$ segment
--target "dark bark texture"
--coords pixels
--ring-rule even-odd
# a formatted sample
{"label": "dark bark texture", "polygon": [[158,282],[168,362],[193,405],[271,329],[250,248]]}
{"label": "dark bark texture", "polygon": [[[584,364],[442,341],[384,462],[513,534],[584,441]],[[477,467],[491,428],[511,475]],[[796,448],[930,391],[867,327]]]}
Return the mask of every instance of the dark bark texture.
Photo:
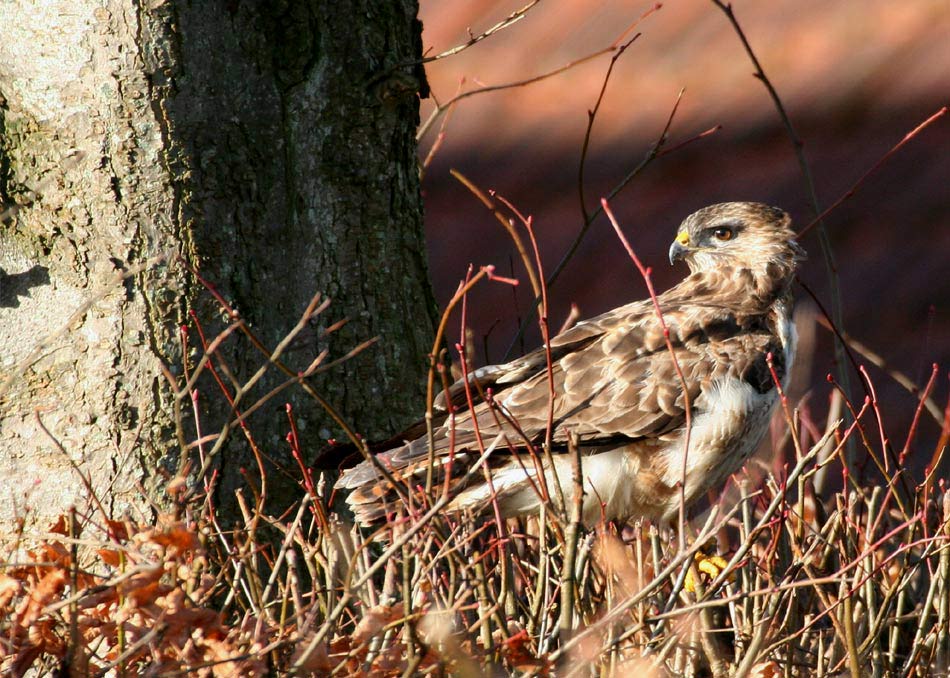
{"label": "dark bark texture", "polygon": [[[17,479],[0,489],[0,523],[22,513],[44,519],[87,499],[78,471],[90,477],[97,496],[117,512],[143,507],[140,488],[157,494],[166,468],[173,473],[179,457],[171,395],[160,365],[181,376],[183,359],[179,329],[195,312],[211,337],[225,325],[214,301],[187,270],[193,266],[229,301],[270,349],[291,329],[317,290],[333,301],[284,358],[295,369],[301,370],[324,348],[332,359],[373,336],[379,343],[315,381],[315,386],[366,437],[380,437],[406,423],[419,406],[435,311],[427,275],[414,134],[426,79],[420,66],[421,39],[415,0],[140,2],[113,0],[102,5],[75,0],[50,8],[18,0],[0,6],[0,202],[0,476]],[[291,468],[283,404],[292,403],[307,454],[340,432],[301,389],[287,389],[248,420],[260,450],[278,466]],[[230,370],[219,370],[224,383],[242,382],[267,361],[235,333],[221,350]],[[227,493],[240,482],[239,467],[255,468],[245,438],[233,433],[218,460]],[[199,383],[203,435],[217,432],[229,407],[210,377]],[[247,407],[283,379],[271,375],[243,400]],[[189,402],[182,402],[187,438],[195,436]],[[345,316],[350,323],[327,337],[319,330]],[[294,479],[271,468],[269,475],[291,487]],[[193,329],[189,335],[192,364],[198,339]]]}

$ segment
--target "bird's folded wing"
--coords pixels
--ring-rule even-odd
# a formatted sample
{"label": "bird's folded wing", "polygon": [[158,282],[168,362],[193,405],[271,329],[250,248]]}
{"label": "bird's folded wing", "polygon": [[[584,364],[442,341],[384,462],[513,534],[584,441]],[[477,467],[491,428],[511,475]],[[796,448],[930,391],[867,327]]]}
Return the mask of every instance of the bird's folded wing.
{"label": "bird's folded wing", "polygon": [[[729,362],[720,360],[701,333],[689,329],[697,322],[674,309],[663,313],[671,332],[672,355],[666,344],[662,326],[650,303],[638,302],[584,322],[551,340],[552,368],[549,373],[543,349],[505,365],[492,366],[482,372],[493,388],[492,402],[481,402],[471,411],[459,411],[435,430],[433,451],[426,436],[379,455],[379,462],[390,469],[418,474],[431,457],[438,459],[452,451],[460,469],[487,446],[501,451],[543,441],[551,419],[553,443],[565,445],[569,432],[577,433],[585,446],[608,445],[626,440],[659,437],[685,424],[687,393],[691,406],[695,406],[704,386],[730,370]],[[352,489],[379,479],[379,472],[367,461],[346,472],[337,486]],[[486,388],[476,372],[474,390]],[[552,386],[555,397],[551,408]],[[457,458],[466,449],[469,453]]]}

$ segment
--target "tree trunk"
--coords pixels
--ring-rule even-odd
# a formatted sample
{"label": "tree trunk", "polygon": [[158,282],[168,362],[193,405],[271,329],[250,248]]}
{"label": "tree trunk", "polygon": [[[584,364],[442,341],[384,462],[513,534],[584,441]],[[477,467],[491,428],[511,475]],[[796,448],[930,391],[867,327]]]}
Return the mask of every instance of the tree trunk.
{"label": "tree trunk", "polygon": [[[373,347],[316,380],[314,387],[368,437],[390,433],[418,410],[435,312],[427,275],[414,136],[419,96],[425,89],[415,0],[306,1],[65,0],[54,4],[9,0],[0,4],[0,307],[0,478],[0,519],[8,528],[14,514],[46,519],[89,500],[75,468],[91,479],[96,496],[116,513],[146,506],[141,489],[155,496],[180,459],[171,393],[162,365],[180,378],[184,367],[179,327],[187,324],[191,367],[201,354],[192,311],[211,338],[224,326],[214,300],[190,272],[193,267],[234,306],[270,349],[292,328],[317,290],[333,302],[285,361],[300,371],[325,347],[333,359],[369,337],[381,337]],[[291,466],[283,404],[292,403],[306,451],[339,432],[300,389],[291,387],[251,416],[248,424],[261,451],[276,464]],[[267,360],[235,332],[219,353],[230,369],[218,373],[231,390],[228,372],[241,383]],[[214,432],[230,409],[209,375],[199,385],[203,435]],[[226,488],[234,486],[240,467],[254,468],[244,437],[232,434],[219,460]],[[242,401],[247,407],[285,377],[273,374]],[[351,322],[327,338],[318,330],[346,316]],[[188,399],[182,403],[188,441],[195,437]]]}

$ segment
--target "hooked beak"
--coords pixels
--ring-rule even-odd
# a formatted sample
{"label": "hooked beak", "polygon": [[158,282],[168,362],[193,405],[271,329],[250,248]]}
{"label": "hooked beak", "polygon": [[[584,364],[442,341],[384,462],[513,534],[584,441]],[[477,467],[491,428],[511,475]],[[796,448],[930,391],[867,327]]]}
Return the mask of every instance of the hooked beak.
{"label": "hooked beak", "polygon": [[688,232],[684,231],[679,233],[674,241],[671,245],[669,251],[669,259],[671,266],[677,261],[683,259],[689,251],[689,237]]}

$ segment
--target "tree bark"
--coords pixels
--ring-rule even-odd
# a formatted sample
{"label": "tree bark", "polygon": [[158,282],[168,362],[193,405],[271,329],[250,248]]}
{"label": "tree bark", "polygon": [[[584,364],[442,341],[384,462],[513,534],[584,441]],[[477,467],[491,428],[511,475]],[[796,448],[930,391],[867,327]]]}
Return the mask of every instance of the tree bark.
{"label": "tree bark", "polygon": [[[0,218],[0,473],[0,521],[9,526],[14,514],[46,519],[89,500],[76,470],[89,477],[98,499],[112,512],[146,509],[142,488],[154,498],[179,461],[171,393],[161,365],[181,377],[184,359],[179,326],[189,326],[188,347],[199,346],[192,311],[212,337],[223,326],[216,303],[188,271],[192,266],[230,302],[271,350],[293,326],[317,290],[333,302],[286,360],[300,371],[325,347],[333,359],[369,337],[380,336],[378,344],[319,379],[315,387],[369,438],[392,432],[417,412],[436,315],[427,275],[414,134],[425,86],[416,0],[306,1],[65,0],[56,4],[15,0],[0,4]],[[339,433],[305,394],[292,387],[248,419],[257,446],[278,466],[291,466],[284,403],[292,403],[307,451]],[[220,353],[240,383],[267,361],[235,334]],[[219,460],[226,490],[235,487],[242,467],[254,468],[244,438],[233,434]],[[204,434],[214,432],[230,408],[209,377],[199,384]],[[282,380],[274,375],[244,401],[247,406]],[[345,316],[351,322],[326,338],[318,330]]]}

